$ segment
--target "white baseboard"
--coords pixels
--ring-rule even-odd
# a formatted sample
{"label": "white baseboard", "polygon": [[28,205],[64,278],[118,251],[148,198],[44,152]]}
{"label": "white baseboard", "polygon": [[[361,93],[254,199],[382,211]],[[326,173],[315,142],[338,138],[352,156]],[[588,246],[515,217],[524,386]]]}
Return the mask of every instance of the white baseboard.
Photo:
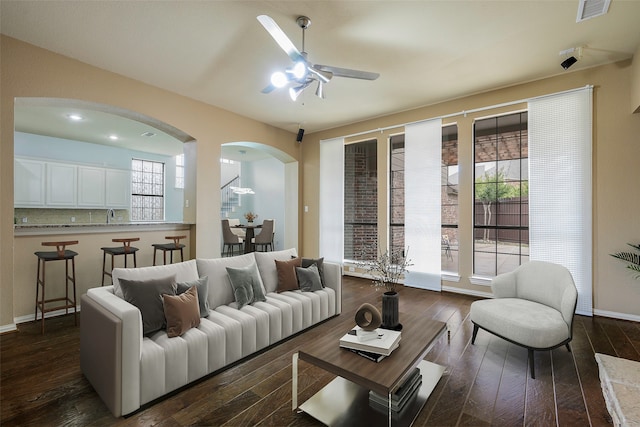
{"label": "white baseboard", "polygon": [[13,324],[5,325],[0,326],[0,334],[8,332],[12,332],[17,331],[17,326],[14,322]]}
{"label": "white baseboard", "polygon": [[[17,324],[23,323],[30,322],[34,321],[34,314],[26,315],[14,318],[14,323],[13,325],[15,329]],[[52,311],[45,314],[45,319],[65,315],[67,314],[65,309],[61,309],[59,310]],[[75,306],[78,313],[80,312],[80,306]],[[73,309],[69,309],[69,314],[73,313]],[[40,320],[40,312],[37,319]],[[0,327],[0,331],[2,331],[3,327]]]}
{"label": "white baseboard", "polygon": [[599,316],[631,321],[640,322],[640,316],[631,314],[614,312],[604,310],[594,309],[592,314]]}

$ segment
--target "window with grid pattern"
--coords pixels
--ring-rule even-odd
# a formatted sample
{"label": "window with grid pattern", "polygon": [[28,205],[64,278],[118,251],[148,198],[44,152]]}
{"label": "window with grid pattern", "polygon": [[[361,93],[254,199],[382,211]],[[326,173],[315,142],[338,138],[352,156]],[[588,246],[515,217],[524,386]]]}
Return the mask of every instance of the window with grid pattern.
{"label": "window with grid pattern", "polygon": [[138,159],[132,159],[132,192],[131,221],[164,221],[164,163],[160,162]]}
{"label": "window with grid pattern", "polygon": [[345,145],[344,170],[344,258],[352,260],[374,260],[378,255],[377,224],[377,186],[378,182],[377,167],[377,139]]}
{"label": "window with grid pattern", "polygon": [[528,112],[523,112],[477,120],[474,125],[475,182],[474,191],[474,275],[490,277],[511,271],[529,259],[528,179],[529,174],[528,149]]}

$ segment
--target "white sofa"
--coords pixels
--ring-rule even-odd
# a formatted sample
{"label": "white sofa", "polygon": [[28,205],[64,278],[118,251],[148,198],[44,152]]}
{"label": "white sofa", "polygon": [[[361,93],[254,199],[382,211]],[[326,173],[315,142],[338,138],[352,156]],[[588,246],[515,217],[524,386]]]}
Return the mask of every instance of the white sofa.
{"label": "white sofa", "polygon": [[[286,261],[297,255],[295,249],[273,252],[258,252],[227,258],[190,260],[172,265],[112,270],[114,285],[90,289],[82,296],[80,336],[81,370],[107,406],[116,417],[132,413],[145,404],[297,333],[341,312],[341,265],[324,261],[324,288],[313,292],[289,291],[277,293],[278,277],[275,260]],[[209,316],[202,318],[198,327],[189,330],[181,336],[170,339],[164,329],[144,337],[140,310],[116,294],[120,279],[137,280],[161,278],[175,273],[177,282],[189,282],[208,275],[208,292]],[[256,302],[238,309],[225,267],[247,267],[255,261],[266,293],[266,302]]]}

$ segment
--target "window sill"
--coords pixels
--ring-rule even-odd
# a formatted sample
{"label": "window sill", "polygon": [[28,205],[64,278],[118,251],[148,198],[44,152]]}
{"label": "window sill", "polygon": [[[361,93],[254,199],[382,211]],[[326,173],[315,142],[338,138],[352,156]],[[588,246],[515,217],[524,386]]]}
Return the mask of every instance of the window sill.
{"label": "window sill", "polygon": [[475,285],[486,286],[491,286],[492,279],[491,277],[481,276],[471,276],[469,280],[471,284]]}

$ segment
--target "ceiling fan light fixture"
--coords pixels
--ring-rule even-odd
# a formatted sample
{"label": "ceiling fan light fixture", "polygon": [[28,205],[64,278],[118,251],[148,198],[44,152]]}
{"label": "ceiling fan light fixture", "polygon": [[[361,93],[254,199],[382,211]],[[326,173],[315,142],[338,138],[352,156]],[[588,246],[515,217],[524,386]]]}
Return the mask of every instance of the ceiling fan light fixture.
{"label": "ceiling fan light fixture", "polygon": [[293,87],[289,88],[289,94],[292,101],[296,101],[300,94],[301,94],[305,87],[303,86],[299,86],[297,87]]}
{"label": "ceiling fan light fixture", "polygon": [[315,94],[318,97],[322,99],[324,99],[323,84],[323,82],[319,80]]}
{"label": "ceiling fan light fixture", "polygon": [[272,85],[278,88],[284,87],[287,84],[288,80],[287,76],[282,72],[278,71],[273,73],[270,80]]}
{"label": "ceiling fan light fixture", "polygon": [[295,78],[299,80],[304,78],[307,74],[307,68],[306,64],[302,61],[297,61],[293,67],[292,72],[295,77]]}

